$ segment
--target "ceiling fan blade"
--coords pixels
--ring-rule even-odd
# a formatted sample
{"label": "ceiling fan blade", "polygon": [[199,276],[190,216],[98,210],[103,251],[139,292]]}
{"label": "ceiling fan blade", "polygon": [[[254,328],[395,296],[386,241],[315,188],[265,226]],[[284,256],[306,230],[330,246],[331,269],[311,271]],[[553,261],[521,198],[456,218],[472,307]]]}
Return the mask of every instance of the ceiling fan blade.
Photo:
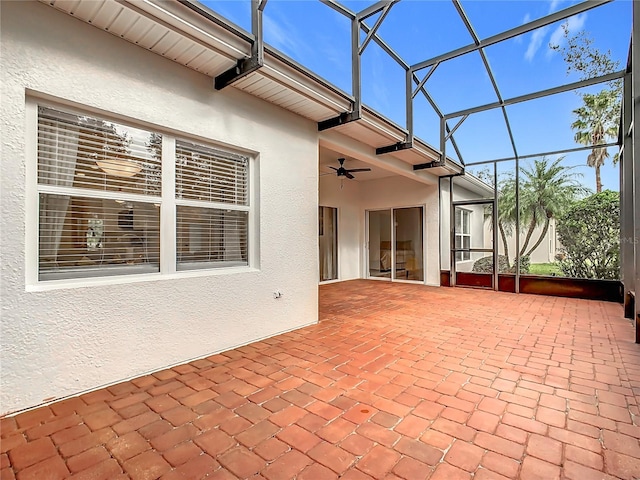
{"label": "ceiling fan blade", "polygon": [[336,171],[338,171],[338,168],[331,166],[329,166],[327,167]]}
{"label": "ceiling fan blade", "polygon": [[348,172],[350,171],[345,171],[345,176],[350,179],[354,179],[355,177]]}
{"label": "ceiling fan blade", "polygon": [[371,169],[369,168],[360,168],[356,169],[349,169],[346,171],[351,172],[362,172],[371,171]]}
{"label": "ceiling fan blade", "polygon": [[319,174],[320,177],[328,175],[335,175],[331,172],[327,172],[329,173],[323,173]]}

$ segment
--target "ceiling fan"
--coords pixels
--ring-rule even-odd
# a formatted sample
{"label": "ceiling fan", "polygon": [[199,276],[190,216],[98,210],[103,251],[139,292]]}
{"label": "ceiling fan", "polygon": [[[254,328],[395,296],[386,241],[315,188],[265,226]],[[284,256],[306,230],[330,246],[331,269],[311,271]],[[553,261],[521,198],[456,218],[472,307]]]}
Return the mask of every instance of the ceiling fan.
{"label": "ceiling fan", "polygon": [[371,168],[345,169],[343,165],[346,158],[339,158],[338,160],[340,167],[338,168],[331,166],[328,167],[335,170],[338,177],[342,177],[342,176],[352,179],[356,178],[351,174],[355,172],[360,172],[371,171]]}

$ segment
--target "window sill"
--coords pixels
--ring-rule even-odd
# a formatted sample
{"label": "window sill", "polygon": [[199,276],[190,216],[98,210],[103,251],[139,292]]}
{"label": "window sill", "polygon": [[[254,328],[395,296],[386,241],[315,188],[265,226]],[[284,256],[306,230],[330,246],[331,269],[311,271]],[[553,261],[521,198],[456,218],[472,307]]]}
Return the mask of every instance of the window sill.
{"label": "window sill", "polygon": [[80,278],[42,281],[35,283],[26,285],[25,292],[37,292],[67,289],[105,286],[146,282],[155,282],[169,280],[178,280],[188,278],[221,276],[235,274],[247,274],[260,272],[259,268],[247,266],[232,267],[190,270],[180,271],[169,273],[156,273],[135,274],[101,277]]}

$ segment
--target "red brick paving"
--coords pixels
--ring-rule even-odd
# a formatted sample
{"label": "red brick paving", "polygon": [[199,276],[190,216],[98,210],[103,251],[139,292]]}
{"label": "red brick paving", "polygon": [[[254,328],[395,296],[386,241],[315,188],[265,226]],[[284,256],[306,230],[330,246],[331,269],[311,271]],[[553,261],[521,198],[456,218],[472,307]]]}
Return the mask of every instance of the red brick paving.
{"label": "red brick paving", "polygon": [[353,281],[321,286],[319,324],[10,417],[1,419],[0,479],[219,479],[315,480],[430,479],[640,479],[640,346],[633,343],[632,323],[622,318],[622,306],[604,302],[366,281]]}

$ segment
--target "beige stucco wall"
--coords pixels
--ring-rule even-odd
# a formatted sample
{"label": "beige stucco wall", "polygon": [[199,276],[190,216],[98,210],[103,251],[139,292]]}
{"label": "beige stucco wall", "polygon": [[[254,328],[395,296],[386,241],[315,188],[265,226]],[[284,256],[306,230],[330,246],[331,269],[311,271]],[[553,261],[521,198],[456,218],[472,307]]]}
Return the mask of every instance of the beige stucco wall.
{"label": "beige stucco wall", "polygon": [[[214,91],[211,78],[199,74],[37,2],[0,2],[2,54],[0,64],[2,90],[1,142],[2,208],[0,247],[2,254],[1,300],[2,304],[0,414],[36,405],[47,399],[58,398],[243,344],[318,321],[317,294],[318,263],[317,240],[318,133],[316,124],[231,88]],[[143,278],[121,277],[55,286],[26,281],[36,263],[28,246],[37,240],[37,196],[28,190],[35,180],[25,174],[34,164],[33,125],[27,121],[27,98],[36,99],[42,97],[98,113],[208,142],[226,144],[255,153],[256,230],[251,240],[258,257],[251,268],[233,272],[215,271],[152,276]],[[282,299],[274,299],[274,290],[282,291]]]}

